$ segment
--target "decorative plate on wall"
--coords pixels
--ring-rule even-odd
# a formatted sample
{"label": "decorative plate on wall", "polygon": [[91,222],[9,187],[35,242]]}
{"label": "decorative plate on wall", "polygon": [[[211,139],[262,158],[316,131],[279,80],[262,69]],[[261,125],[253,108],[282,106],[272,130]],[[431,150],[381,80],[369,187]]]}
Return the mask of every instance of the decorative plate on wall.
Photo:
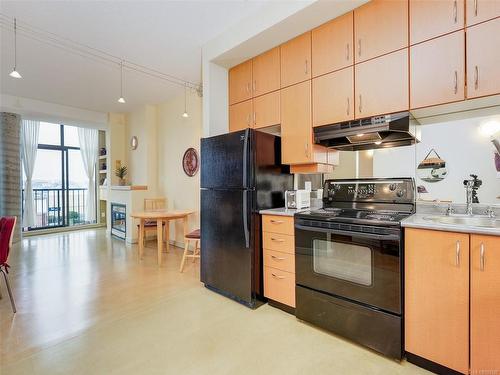
{"label": "decorative plate on wall", "polygon": [[188,148],[185,152],[182,161],[183,169],[186,174],[187,175],[191,177],[195,175],[198,171],[199,167],[199,159],[197,151],[193,148]]}

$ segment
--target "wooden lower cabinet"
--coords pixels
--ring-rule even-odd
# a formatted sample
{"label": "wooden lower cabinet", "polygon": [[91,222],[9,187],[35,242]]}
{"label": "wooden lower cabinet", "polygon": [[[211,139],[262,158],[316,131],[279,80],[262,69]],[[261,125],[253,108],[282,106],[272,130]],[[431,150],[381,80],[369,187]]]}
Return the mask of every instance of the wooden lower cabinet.
{"label": "wooden lower cabinet", "polygon": [[251,99],[249,100],[235,104],[229,106],[229,131],[232,132],[252,127],[253,113],[253,104]]}
{"label": "wooden lower cabinet", "polygon": [[405,347],[406,351],[464,374],[468,374],[469,366],[469,234],[406,228],[405,233]]}
{"label": "wooden lower cabinet", "polygon": [[471,310],[470,332],[471,348],[471,374],[492,373],[500,373],[500,237],[495,236],[471,235]]}
{"label": "wooden lower cabinet", "polygon": [[271,215],[262,215],[263,258],[264,274],[264,296],[272,300],[294,308],[295,306],[295,252],[294,229],[294,217]]}

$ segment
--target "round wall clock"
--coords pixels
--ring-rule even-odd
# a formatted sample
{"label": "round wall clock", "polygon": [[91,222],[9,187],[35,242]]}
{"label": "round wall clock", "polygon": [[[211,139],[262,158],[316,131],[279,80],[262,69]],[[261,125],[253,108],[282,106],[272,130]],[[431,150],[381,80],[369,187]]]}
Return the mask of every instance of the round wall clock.
{"label": "round wall clock", "polygon": [[199,168],[199,159],[197,151],[193,148],[188,148],[185,152],[182,161],[183,169],[186,174],[187,175],[191,177],[195,175],[197,172]]}
{"label": "round wall clock", "polygon": [[138,146],[138,140],[137,136],[132,136],[130,142],[130,146],[132,150],[136,150]]}

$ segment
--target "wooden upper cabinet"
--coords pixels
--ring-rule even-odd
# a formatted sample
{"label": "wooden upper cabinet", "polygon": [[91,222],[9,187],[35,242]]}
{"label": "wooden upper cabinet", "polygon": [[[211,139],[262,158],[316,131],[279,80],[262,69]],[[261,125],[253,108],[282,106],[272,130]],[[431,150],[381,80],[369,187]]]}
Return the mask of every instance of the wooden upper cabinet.
{"label": "wooden upper cabinet", "polygon": [[409,101],[408,49],[404,49],[372,60],[355,65],[355,117],[360,118],[372,116],[407,110],[409,109]]}
{"label": "wooden upper cabinet", "polygon": [[255,128],[259,128],[271,126],[280,124],[280,91],[276,91],[254,98],[253,101],[253,109],[254,113],[253,122],[254,120],[253,127]]}
{"label": "wooden upper cabinet", "polygon": [[495,18],[500,16],[500,1],[496,0],[466,0],[466,25],[469,26]]}
{"label": "wooden upper cabinet", "polygon": [[414,44],[442,35],[458,30],[464,27],[464,0],[410,0],[410,44]]}
{"label": "wooden upper cabinet", "polygon": [[410,47],[410,109],[464,100],[465,98],[465,32],[462,30]]}
{"label": "wooden upper cabinet", "polygon": [[467,44],[467,98],[473,98],[483,96],[492,95],[500,93],[500,18],[495,19],[467,28],[466,32]]}
{"label": "wooden upper cabinet", "polygon": [[262,95],[272,91],[278,90],[280,87],[280,48],[276,47],[256,57],[252,60],[253,68],[253,81],[252,88],[254,97]]}
{"label": "wooden upper cabinet", "polygon": [[315,77],[337,70],[344,68],[353,64],[353,11],[326,23],[317,28],[312,31],[312,76]]}
{"label": "wooden upper cabinet", "polygon": [[285,43],[280,46],[281,70],[281,87],[286,87],[306,80],[311,78],[311,32],[307,32]]}
{"label": "wooden upper cabinet", "polygon": [[355,62],[361,62],[408,46],[408,0],[396,0],[392,1],[382,0],[373,0],[354,10],[354,24]]}
{"label": "wooden upper cabinet", "polygon": [[353,66],[312,79],[312,100],[313,126],[319,126],[354,119],[354,69]]}
{"label": "wooden upper cabinet", "polygon": [[234,67],[229,70],[229,105],[241,102],[252,98],[252,60],[249,60]]}
{"label": "wooden upper cabinet", "polygon": [[252,99],[246,101],[229,106],[229,131],[231,132],[241,130],[247,128],[252,127],[253,119],[253,108]]}
{"label": "wooden upper cabinet", "polygon": [[405,350],[409,352],[467,375],[469,368],[469,234],[415,229],[407,228],[405,232]]}
{"label": "wooden upper cabinet", "polygon": [[311,107],[311,81],[307,81],[285,88],[281,90],[281,127],[282,149],[282,162],[285,164],[303,164],[313,162],[312,138]]}
{"label": "wooden upper cabinet", "polygon": [[500,271],[500,237],[490,236],[471,235],[471,321],[470,325],[471,337],[471,374],[478,374],[487,369],[500,369],[500,357],[499,353],[500,343]]}

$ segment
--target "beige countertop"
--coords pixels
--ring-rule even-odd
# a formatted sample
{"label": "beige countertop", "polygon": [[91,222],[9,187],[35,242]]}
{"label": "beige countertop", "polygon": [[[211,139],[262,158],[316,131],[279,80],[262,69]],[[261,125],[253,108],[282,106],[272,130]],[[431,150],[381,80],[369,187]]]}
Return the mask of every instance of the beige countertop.
{"label": "beige countertop", "polygon": [[410,216],[402,221],[401,224],[403,227],[424,229],[445,231],[477,234],[490,235],[500,236],[500,228],[493,228],[473,226],[469,225],[453,224],[447,224],[439,223],[429,220],[425,220],[424,217],[435,216],[431,214],[415,214]]}
{"label": "beige countertop", "polygon": [[260,210],[259,213],[263,215],[271,215],[288,216],[293,217],[295,213],[309,210],[309,208],[302,209],[296,210],[298,209],[288,209],[284,207],[279,208],[269,209],[264,210]]}

